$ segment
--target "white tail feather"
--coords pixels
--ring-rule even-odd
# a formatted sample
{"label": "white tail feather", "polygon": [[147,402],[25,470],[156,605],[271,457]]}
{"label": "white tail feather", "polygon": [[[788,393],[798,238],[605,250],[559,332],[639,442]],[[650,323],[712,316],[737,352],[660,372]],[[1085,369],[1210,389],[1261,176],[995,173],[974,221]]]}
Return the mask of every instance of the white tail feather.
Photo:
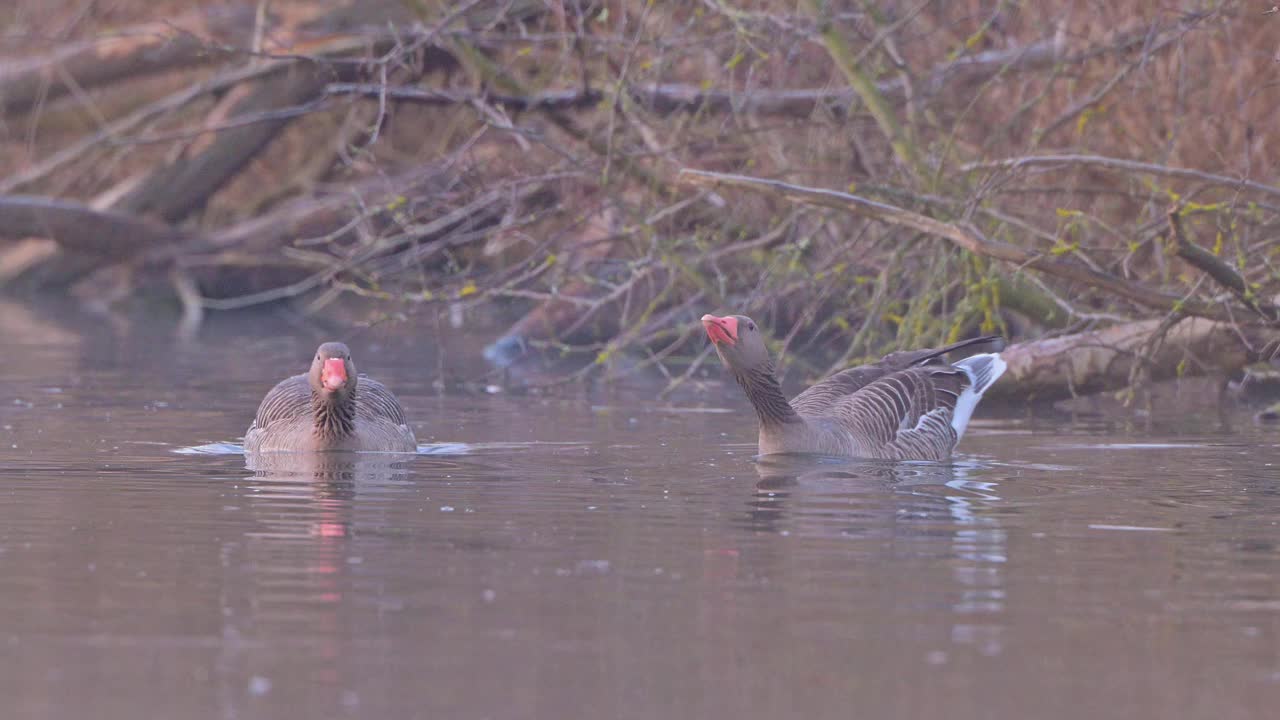
{"label": "white tail feather", "polygon": [[972,383],[963,391],[957,399],[951,423],[958,437],[962,437],[974,411],[983,394],[1006,370],[1007,366],[998,353],[975,354],[952,364],[966,373]]}

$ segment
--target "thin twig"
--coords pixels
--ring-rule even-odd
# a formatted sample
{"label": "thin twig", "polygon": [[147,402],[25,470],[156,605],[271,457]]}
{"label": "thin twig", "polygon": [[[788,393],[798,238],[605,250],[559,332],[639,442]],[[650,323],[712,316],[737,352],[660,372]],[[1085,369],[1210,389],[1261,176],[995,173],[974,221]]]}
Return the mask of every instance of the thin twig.
{"label": "thin twig", "polygon": [[962,173],[983,169],[1003,169],[1012,170],[1049,165],[1074,165],[1096,167],[1117,171],[1132,172],[1199,181],[1242,190],[1248,190],[1274,197],[1280,198],[1280,188],[1239,178],[1213,174],[1191,169],[1165,166],[1156,164],[1095,155],[1038,155],[970,163],[961,167]]}
{"label": "thin twig", "polygon": [[760,178],[685,169],[679,174],[686,183],[701,187],[727,185],[764,191],[796,201],[849,211],[894,225],[909,227],[928,235],[945,239],[971,252],[1034,269],[1066,279],[1084,283],[1151,308],[1165,310],[1181,309],[1188,314],[1227,322],[1231,319],[1223,309],[1210,304],[1149,288],[1065,259],[1031,252],[1017,246],[983,237],[976,229],[943,222],[905,209],[842,192],[801,186]]}
{"label": "thin twig", "polygon": [[99,130],[65,147],[31,166],[0,181],[0,193],[7,194],[39,180],[61,167],[77,159],[89,150],[121,136],[144,123],[179,109],[207,94],[219,92],[248,80],[260,78],[285,70],[288,63],[279,62],[231,71],[172,94],[156,102],[139,109],[103,127]]}
{"label": "thin twig", "polygon": [[1200,269],[1220,285],[1231,292],[1244,306],[1271,322],[1280,321],[1280,309],[1258,296],[1243,277],[1218,257],[1196,244],[1188,238],[1183,228],[1181,219],[1182,207],[1177,204],[1170,208],[1167,214],[1168,223],[1175,242],[1178,256]]}

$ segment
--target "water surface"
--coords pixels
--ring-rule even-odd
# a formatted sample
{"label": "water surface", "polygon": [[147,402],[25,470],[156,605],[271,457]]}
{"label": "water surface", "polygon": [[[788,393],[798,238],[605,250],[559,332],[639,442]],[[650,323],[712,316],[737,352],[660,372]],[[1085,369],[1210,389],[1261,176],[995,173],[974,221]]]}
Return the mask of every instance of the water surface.
{"label": "water surface", "polygon": [[266,388],[307,359],[326,331],[269,319],[218,324],[187,342],[147,323],[125,325],[0,305],[0,330],[8,340],[0,407],[0,691],[7,718],[952,718],[1269,718],[1280,700],[1280,493],[1280,435],[1248,423],[1246,414],[1129,421],[983,411],[955,463],[752,463],[753,430],[735,390],[715,372],[669,404],[636,389],[567,389],[553,396],[440,390],[439,379],[475,368],[480,344],[366,333],[349,338],[358,364],[398,392],[431,455],[328,457],[250,472],[239,454],[176,452],[200,444],[237,442]]}

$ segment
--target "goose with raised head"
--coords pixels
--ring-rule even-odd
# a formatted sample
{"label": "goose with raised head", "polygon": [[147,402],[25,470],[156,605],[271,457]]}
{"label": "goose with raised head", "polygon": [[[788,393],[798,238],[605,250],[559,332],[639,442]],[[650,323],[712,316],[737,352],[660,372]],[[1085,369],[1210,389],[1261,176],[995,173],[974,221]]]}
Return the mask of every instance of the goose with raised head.
{"label": "goose with raised head", "polygon": [[273,452],[315,452],[345,450],[356,451],[413,452],[417,450],[416,439],[395,396],[382,384],[367,376],[357,374],[348,346],[338,342],[327,342],[318,348],[308,372],[283,379],[265,395],[243,441],[246,454]]}
{"label": "goose with raised head", "polygon": [[845,370],[822,380],[788,401],[779,384],[762,332],[750,318],[741,315],[721,317],[705,314],[701,321],[723,364],[733,375],[755,409],[759,422],[759,454],[804,453],[891,460],[942,460],[948,458],[959,441],[983,393],[1002,375],[1007,366],[998,353],[976,354],[951,364],[942,360],[941,355],[969,346],[1001,340],[998,336],[972,338],[938,348],[894,352],[872,364]]}

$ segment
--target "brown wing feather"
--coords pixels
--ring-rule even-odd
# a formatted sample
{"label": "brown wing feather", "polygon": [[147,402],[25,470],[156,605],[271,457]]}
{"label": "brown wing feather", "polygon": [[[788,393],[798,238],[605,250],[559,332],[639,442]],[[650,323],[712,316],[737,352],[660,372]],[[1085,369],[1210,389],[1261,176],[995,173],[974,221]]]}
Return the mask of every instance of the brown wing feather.
{"label": "brown wing feather", "polygon": [[357,417],[373,420],[383,420],[391,422],[397,425],[408,425],[403,409],[396,397],[381,383],[365,375],[360,375],[356,397],[356,407]]}
{"label": "brown wing feather", "polygon": [[856,449],[869,456],[926,459],[946,458],[958,439],[950,424],[957,399],[970,381],[963,371],[947,366],[929,365],[888,373],[833,404],[822,413],[823,419],[848,432],[861,447]]}
{"label": "brown wing feather", "polygon": [[814,384],[789,402],[799,415],[817,415],[821,414],[843,399],[852,395],[870,383],[892,371],[887,368],[874,364],[855,367],[840,372]]}
{"label": "brown wing feather", "polygon": [[264,396],[250,429],[267,427],[271,423],[282,420],[291,420],[307,415],[310,411],[310,388],[306,374],[300,374],[282,380]]}
{"label": "brown wing feather", "polygon": [[959,341],[940,347],[890,353],[875,363],[847,369],[818,382],[792,399],[791,404],[800,415],[818,415],[827,411],[844,398],[854,394],[866,386],[892,373],[916,366],[947,366],[940,358],[947,353],[970,346],[1000,340],[1000,336],[982,336]]}

